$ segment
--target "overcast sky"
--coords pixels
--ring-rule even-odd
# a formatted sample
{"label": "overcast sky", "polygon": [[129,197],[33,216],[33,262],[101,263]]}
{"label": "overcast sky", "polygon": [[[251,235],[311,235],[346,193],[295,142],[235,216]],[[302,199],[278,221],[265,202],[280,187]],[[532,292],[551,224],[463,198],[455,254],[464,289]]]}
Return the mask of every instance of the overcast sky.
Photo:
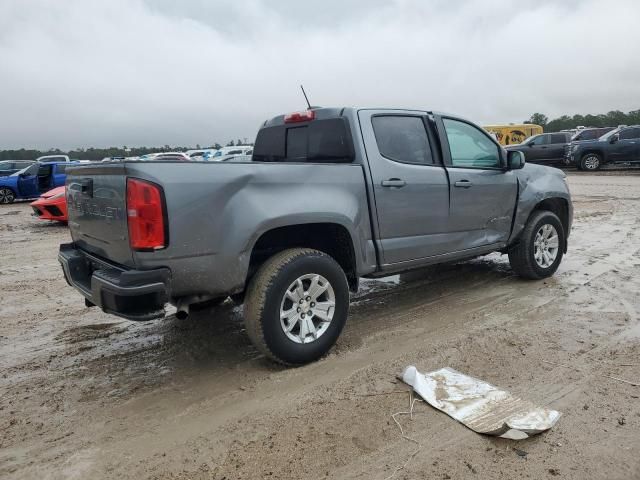
{"label": "overcast sky", "polygon": [[388,0],[0,0],[0,148],[183,145],[224,143],[233,138],[253,138],[261,122],[269,117],[305,107],[298,85],[303,82],[313,105],[333,106],[356,105],[435,109],[458,113],[481,123],[521,122],[536,110],[552,117],[567,113],[601,113],[616,109],[626,111],[640,108],[640,62],[636,51],[640,43],[640,1],[558,0]]}

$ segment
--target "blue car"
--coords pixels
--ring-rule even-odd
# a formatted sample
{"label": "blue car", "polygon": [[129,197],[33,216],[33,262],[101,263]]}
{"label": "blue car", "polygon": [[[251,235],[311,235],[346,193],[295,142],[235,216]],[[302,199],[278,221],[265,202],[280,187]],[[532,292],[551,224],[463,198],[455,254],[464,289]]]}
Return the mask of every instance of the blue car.
{"label": "blue car", "polygon": [[8,176],[0,177],[0,204],[8,204],[12,203],[17,199],[30,199],[39,197],[42,194],[54,188],[65,184],[66,176],[66,168],[75,164],[70,162],[56,162],[52,163],[36,163],[13,174]]}

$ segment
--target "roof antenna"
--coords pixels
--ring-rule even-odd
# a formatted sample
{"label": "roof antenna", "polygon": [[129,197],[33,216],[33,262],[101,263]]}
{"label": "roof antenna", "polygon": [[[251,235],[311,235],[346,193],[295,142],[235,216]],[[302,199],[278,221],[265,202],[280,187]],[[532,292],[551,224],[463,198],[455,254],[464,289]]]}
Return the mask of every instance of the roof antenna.
{"label": "roof antenna", "polygon": [[309,101],[303,86],[301,83],[300,87],[301,89],[308,106],[308,109],[311,110],[312,108],[312,107]]}

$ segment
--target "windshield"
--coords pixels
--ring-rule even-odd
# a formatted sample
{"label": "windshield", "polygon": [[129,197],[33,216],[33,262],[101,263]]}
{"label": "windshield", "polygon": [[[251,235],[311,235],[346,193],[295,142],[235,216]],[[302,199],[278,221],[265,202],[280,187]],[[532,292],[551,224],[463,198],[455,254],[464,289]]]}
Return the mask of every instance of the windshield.
{"label": "windshield", "polygon": [[617,128],[603,135],[598,139],[601,141],[606,141],[614,135],[620,132],[622,130],[619,128]]}

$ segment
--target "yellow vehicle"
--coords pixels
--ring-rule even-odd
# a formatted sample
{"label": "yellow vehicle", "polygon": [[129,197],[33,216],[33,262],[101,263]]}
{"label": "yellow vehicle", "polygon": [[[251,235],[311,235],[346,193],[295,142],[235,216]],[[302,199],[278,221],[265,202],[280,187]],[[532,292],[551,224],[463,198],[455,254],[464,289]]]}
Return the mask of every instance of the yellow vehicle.
{"label": "yellow vehicle", "polygon": [[543,129],[541,126],[533,124],[510,124],[508,125],[492,125],[484,126],[484,129],[495,134],[499,143],[503,145],[510,145],[522,143],[526,139],[534,135],[543,133]]}

